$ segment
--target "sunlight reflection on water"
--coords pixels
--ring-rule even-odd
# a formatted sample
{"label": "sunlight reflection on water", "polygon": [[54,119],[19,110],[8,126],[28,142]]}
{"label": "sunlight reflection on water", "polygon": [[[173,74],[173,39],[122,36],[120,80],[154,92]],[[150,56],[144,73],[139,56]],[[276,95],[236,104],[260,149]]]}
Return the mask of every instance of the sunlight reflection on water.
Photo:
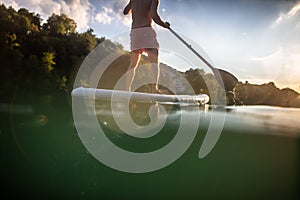
{"label": "sunlight reflection on water", "polygon": [[[294,136],[299,137],[300,135],[300,109],[294,108],[289,108],[266,106],[239,106],[235,107],[227,107],[232,109],[232,114],[228,116],[228,120],[232,125],[232,123],[238,126],[246,125],[246,127],[253,128],[252,130],[258,129],[262,133],[266,134],[290,136]],[[236,121],[240,121],[243,123],[238,125]]]}
{"label": "sunlight reflection on water", "polygon": [[[226,118],[224,126],[224,132],[233,132],[242,134],[244,133],[253,134],[276,135],[292,137],[300,137],[300,109],[294,108],[287,108],[268,106],[236,106],[218,107],[210,106],[209,112],[204,109],[200,110],[201,114],[203,118],[199,125],[199,129],[209,125],[212,116],[217,117],[224,117],[222,113],[226,112]],[[181,112],[189,112],[190,115],[196,115],[197,113],[189,110],[185,110],[185,106],[180,108],[172,107],[172,112],[169,112],[168,115],[176,118]],[[108,117],[107,120],[111,115],[111,111],[104,108],[106,107],[101,107],[101,109],[96,109],[99,117],[100,115]],[[142,120],[141,116],[148,118],[140,113],[138,120]],[[109,120],[104,123],[110,124]],[[179,123],[178,121],[173,123]]]}

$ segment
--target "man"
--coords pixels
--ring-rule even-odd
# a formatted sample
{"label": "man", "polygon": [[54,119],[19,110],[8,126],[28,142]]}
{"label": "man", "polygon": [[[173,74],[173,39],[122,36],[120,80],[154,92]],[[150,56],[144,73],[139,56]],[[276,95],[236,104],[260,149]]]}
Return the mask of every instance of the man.
{"label": "man", "polygon": [[159,44],[157,40],[155,31],[152,27],[152,20],[157,24],[165,28],[169,28],[170,24],[167,22],[163,22],[158,14],[158,10],[159,0],[130,0],[130,1],[123,11],[124,15],[131,13],[132,15],[132,26],[130,36],[131,42],[130,65],[127,72],[127,82],[126,89],[131,90],[131,86],[134,78],[136,68],[143,52],[147,53],[149,60],[152,64],[152,72],[151,77],[154,84],[152,84],[152,93],[160,93],[158,89],[159,69],[158,54]]}

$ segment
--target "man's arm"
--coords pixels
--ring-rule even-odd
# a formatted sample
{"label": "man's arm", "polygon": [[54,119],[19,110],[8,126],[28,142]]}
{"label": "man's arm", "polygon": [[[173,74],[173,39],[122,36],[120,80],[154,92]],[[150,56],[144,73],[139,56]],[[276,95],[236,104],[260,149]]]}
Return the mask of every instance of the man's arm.
{"label": "man's arm", "polygon": [[126,7],[124,9],[123,14],[126,15],[130,13],[131,13],[131,7],[132,9],[131,4],[131,0],[130,0]]}
{"label": "man's arm", "polygon": [[158,14],[158,10],[159,0],[152,0],[151,8],[150,11],[150,15],[154,22],[159,25],[165,28],[169,28],[170,24],[167,22],[163,22]]}

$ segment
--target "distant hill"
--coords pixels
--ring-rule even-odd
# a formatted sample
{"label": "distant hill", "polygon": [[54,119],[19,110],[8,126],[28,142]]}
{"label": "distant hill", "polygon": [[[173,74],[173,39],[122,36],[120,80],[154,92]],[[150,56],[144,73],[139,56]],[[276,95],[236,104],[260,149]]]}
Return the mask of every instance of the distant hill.
{"label": "distant hill", "polygon": [[273,82],[269,82],[271,83],[261,84],[261,85],[245,83],[238,83],[234,91],[235,93],[234,97],[237,104],[248,105],[266,105],[286,107],[296,107],[300,108],[300,98],[299,93],[289,88],[280,89],[276,87],[276,86]]}

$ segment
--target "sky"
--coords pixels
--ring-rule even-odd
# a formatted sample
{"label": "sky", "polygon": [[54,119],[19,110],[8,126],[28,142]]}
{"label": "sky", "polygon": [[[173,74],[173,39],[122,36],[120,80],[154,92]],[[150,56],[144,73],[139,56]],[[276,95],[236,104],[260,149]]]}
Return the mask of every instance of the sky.
{"label": "sky", "polygon": [[[237,76],[239,80],[257,84],[266,83],[273,81],[280,88],[289,87],[300,92],[300,0],[160,0],[159,13],[163,20],[170,22],[172,28],[194,46],[217,67],[225,70]],[[97,36],[115,39],[121,35],[127,37],[131,22],[131,16],[123,16],[122,11],[129,0],[0,0],[1,3],[16,9],[24,7],[33,12],[39,13],[45,21],[53,13],[65,13],[77,22],[77,31],[82,32],[92,28]],[[188,65],[190,59],[186,49],[166,30],[154,25],[164,45],[162,49],[161,58],[166,64]]]}

